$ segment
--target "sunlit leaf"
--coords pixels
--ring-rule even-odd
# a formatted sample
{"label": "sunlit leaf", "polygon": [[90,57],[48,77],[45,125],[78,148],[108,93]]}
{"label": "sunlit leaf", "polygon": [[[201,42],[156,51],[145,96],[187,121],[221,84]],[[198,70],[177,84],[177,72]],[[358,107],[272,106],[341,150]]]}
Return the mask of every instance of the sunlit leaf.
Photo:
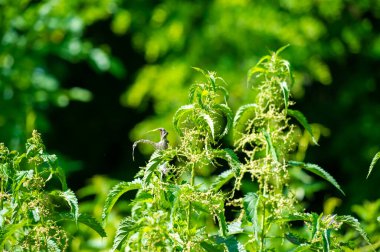
{"label": "sunlit leaf", "polygon": [[367,233],[364,230],[359,221],[355,218],[349,215],[341,215],[343,216],[338,216],[336,217],[336,221],[344,223],[355,229],[362,237],[367,243],[371,245],[371,241],[370,243]]}
{"label": "sunlit leaf", "polygon": [[327,229],[322,232],[323,251],[324,252],[330,252],[330,236],[331,230],[329,229]]}
{"label": "sunlit leaf", "polygon": [[102,218],[103,222],[106,220],[114,205],[121,196],[125,193],[131,190],[135,190],[143,188],[142,187],[142,183],[141,179],[135,179],[134,181],[130,182],[121,182],[113,187],[109,193],[108,193],[104,206],[102,214]]}
{"label": "sunlit leaf", "polygon": [[199,114],[200,118],[202,118],[206,123],[209,129],[210,134],[211,133],[213,141],[215,138],[215,136],[214,123],[211,117],[207,114],[202,112],[202,113]]}
{"label": "sunlit leaf", "polygon": [[244,105],[240,107],[239,108],[236,113],[233,121],[233,127],[235,128],[237,124],[239,121],[239,120],[243,114],[245,112],[250,109],[254,109],[258,108],[258,105],[256,104],[248,104]]}
{"label": "sunlit leaf", "polygon": [[123,219],[119,225],[119,226],[116,233],[111,251],[114,251],[120,248],[121,246],[128,237],[131,231],[132,231],[137,228],[135,227],[137,226],[135,223],[131,218],[127,217],[128,218]]}
{"label": "sunlit leaf", "polygon": [[329,173],[317,165],[315,164],[306,163],[295,161],[288,161],[289,165],[296,166],[300,167],[317,175],[321,177],[332,184],[334,186],[344,195],[346,195],[345,194],[338,183],[337,182]]}
{"label": "sunlit leaf", "polygon": [[267,143],[267,145],[273,159],[274,160],[277,162],[278,162],[278,159],[275,147],[273,145],[270,134],[264,130],[263,132],[265,139]]}
{"label": "sunlit leaf", "polygon": [[367,180],[368,178],[371,173],[373,169],[380,157],[380,152],[376,153],[376,154],[372,160],[370,166],[369,171],[367,175]]}
{"label": "sunlit leaf", "polygon": [[230,181],[234,176],[235,175],[233,171],[231,170],[226,170],[216,177],[214,181],[211,186],[211,189],[212,187],[214,191],[218,191],[222,186]]}
{"label": "sunlit leaf", "polygon": [[260,197],[255,193],[249,192],[251,193],[246,194],[244,197],[243,205],[248,219],[252,222],[254,235],[255,235],[255,239],[258,240],[258,233],[260,232],[260,228],[258,216],[259,205],[260,201]]}
{"label": "sunlit leaf", "polygon": [[318,145],[317,141],[316,140],[313,135],[312,129],[308,122],[306,118],[302,113],[303,112],[297,111],[299,110],[294,110],[288,109],[287,112],[288,115],[293,117],[294,118],[305,128],[310,135],[314,144]]}
{"label": "sunlit leaf", "polygon": [[188,104],[190,105],[186,105],[182,106],[178,109],[173,117],[173,123],[174,127],[179,134],[182,135],[184,135],[183,134],[179,126],[179,123],[183,115],[188,112],[194,109],[194,105],[192,104]]}

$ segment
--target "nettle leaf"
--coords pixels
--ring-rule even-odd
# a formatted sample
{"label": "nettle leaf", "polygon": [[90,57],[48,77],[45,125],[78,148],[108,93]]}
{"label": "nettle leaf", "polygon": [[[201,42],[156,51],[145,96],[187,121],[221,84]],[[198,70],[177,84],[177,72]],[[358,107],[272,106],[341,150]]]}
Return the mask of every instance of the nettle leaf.
{"label": "nettle leaf", "polygon": [[217,213],[217,217],[220,227],[220,231],[223,236],[226,236],[228,231],[228,229],[226,219],[224,213],[224,211],[220,211]]}
{"label": "nettle leaf", "polygon": [[[83,224],[87,226],[96,232],[102,237],[107,237],[107,235],[105,231],[99,222],[93,217],[91,215],[80,213],[78,217],[77,222]],[[57,221],[74,221],[75,223],[75,216],[71,213],[59,213],[59,215],[57,219]]]}
{"label": "nettle leaf", "polygon": [[329,229],[325,229],[327,230],[324,230],[322,234],[323,250],[325,252],[329,252],[330,250],[330,236],[331,230]]}
{"label": "nettle leaf", "polygon": [[60,252],[62,251],[59,247],[57,243],[53,240],[52,239],[48,239],[47,244],[47,248],[49,252]]}
{"label": "nettle leaf", "polygon": [[121,196],[125,193],[131,190],[135,190],[143,188],[142,187],[142,183],[141,179],[135,179],[134,181],[130,182],[121,182],[113,187],[107,196],[103,210],[102,217],[103,222],[106,220],[112,209],[114,205]]}
{"label": "nettle leaf", "polygon": [[75,221],[77,222],[79,214],[79,211],[78,200],[75,194],[72,190],[68,189],[69,190],[57,192],[59,193],[57,194],[64,199],[68,204],[70,207],[71,212],[74,216]]}
{"label": "nettle leaf", "polygon": [[214,141],[215,137],[214,123],[213,121],[210,115],[209,115],[205,113],[201,112],[199,115],[201,119],[205,121],[208,126],[209,129],[212,136],[212,138]]}
{"label": "nettle leaf", "polygon": [[299,110],[294,110],[288,109],[287,112],[288,115],[296,119],[307,131],[310,135],[314,144],[318,145],[317,141],[316,140],[313,135],[312,129],[308,122],[306,118],[302,113],[303,112],[297,111]]}
{"label": "nettle leaf", "polygon": [[307,243],[307,239],[304,238],[296,234],[290,233],[286,233],[285,236],[286,239],[292,243],[296,245],[301,245]]}
{"label": "nettle leaf", "polygon": [[34,175],[34,171],[32,170],[27,170],[23,171],[17,171],[16,174],[15,182],[17,182],[13,185],[15,185],[15,188],[12,190],[15,192],[19,191],[20,188],[23,183],[26,179],[32,179]]}
{"label": "nettle leaf", "polygon": [[188,104],[190,105],[185,105],[180,107],[175,113],[173,117],[173,124],[176,131],[177,131],[182,137],[183,133],[180,128],[179,125],[181,119],[184,114],[189,112],[195,108],[194,104]]}
{"label": "nettle leaf", "polygon": [[367,175],[367,180],[368,178],[377,162],[380,158],[380,152],[379,152],[377,153],[376,154],[372,160],[370,166],[369,171]]}
{"label": "nettle leaf", "polygon": [[120,224],[117,230],[113,245],[111,250],[112,252],[120,248],[125,241],[128,237],[130,232],[136,229],[137,227],[136,223],[130,217],[126,217],[128,218],[123,219]]}
{"label": "nettle leaf", "polygon": [[244,113],[245,112],[250,109],[254,109],[259,107],[258,106],[257,104],[247,104],[245,105],[244,105],[240,107],[239,108],[236,113],[233,121],[233,127],[236,128],[237,122],[238,124],[240,118],[241,118]]}
{"label": "nettle leaf", "polygon": [[227,248],[228,252],[239,252],[239,244],[235,236],[230,236],[226,238],[220,236],[216,236],[214,237],[217,244],[224,244]]}
{"label": "nettle leaf", "polygon": [[67,190],[68,188],[65,174],[62,168],[58,167],[55,171],[55,173],[57,177],[61,183],[62,187],[62,190]]}
{"label": "nettle leaf", "polygon": [[345,195],[344,191],[342,190],[340,186],[334,178],[326,171],[317,165],[315,164],[306,163],[295,161],[289,161],[288,164],[293,166],[297,166],[302,168],[315,174],[321,177],[332,184],[334,186],[344,195]]}
{"label": "nettle leaf", "polygon": [[3,226],[0,230],[0,247],[3,247],[6,241],[13,238],[14,240],[14,236],[13,234],[23,227],[25,223],[25,221],[22,221],[22,222],[15,224],[9,224],[4,227]]}
{"label": "nettle leaf", "polygon": [[228,105],[224,104],[216,104],[214,107],[218,110],[222,112],[224,115],[227,121],[226,125],[223,132],[222,133],[219,137],[221,138],[222,137],[228,134],[228,133],[231,129],[233,124],[233,114],[231,109]]}
{"label": "nettle leaf", "polygon": [[93,230],[97,232],[101,237],[107,237],[107,235],[105,231],[99,222],[93,217],[87,214],[79,214],[78,221],[78,222],[83,224],[89,227]]}
{"label": "nettle leaf", "polygon": [[276,151],[274,146],[273,146],[270,134],[264,130],[263,133],[268,146],[270,152],[273,159],[277,162],[278,162],[278,159]]}
{"label": "nettle leaf", "polygon": [[202,241],[200,245],[204,249],[208,252],[224,252],[224,250],[222,246],[215,244],[214,244],[210,242]]}
{"label": "nettle leaf", "polygon": [[244,232],[244,229],[242,227],[242,222],[239,220],[235,221],[234,221],[228,225],[228,235],[232,235],[242,233]]}
{"label": "nettle leaf", "polygon": [[214,181],[211,186],[215,192],[219,190],[223,185],[229,182],[235,175],[233,171],[234,170],[227,170],[218,175]]}
{"label": "nettle leaf", "polygon": [[246,213],[247,218],[252,222],[253,226],[253,230],[255,235],[255,239],[258,240],[258,234],[260,231],[259,221],[258,216],[258,211],[260,199],[260,197],[255,193],[249,192],[251,193],[246,194],[244,197],[243,205]]}
{"label": "nettle leaf", "polygon": [[341,215],[343,216],[338,216],[336,217],[336,221],[341,222],[348,225],[356,230],[363,238],[367,243],[371,245],[371,242],[370,242],[366,232],[365,232],[360,223],[357,219],[349,215]]}

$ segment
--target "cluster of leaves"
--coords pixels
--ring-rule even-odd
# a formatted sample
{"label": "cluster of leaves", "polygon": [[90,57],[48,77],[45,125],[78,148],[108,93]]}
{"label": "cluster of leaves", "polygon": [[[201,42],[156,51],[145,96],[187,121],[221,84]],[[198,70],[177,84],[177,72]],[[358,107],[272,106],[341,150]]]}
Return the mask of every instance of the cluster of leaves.
{"label": "cluster of leaves", "polygon": [[61,169],[57,163],[57,156],[46,153],[40,135],[34,130],[32,137],[26,142],[26,153],[19,153],[15,151],[10,151],[4,144],[0,144],[0,204],[1,208],[0,213],[0,248],[5,251],[67,251],[69,244],[69,233],[62,228],[62,224],[66,222],[82,223],[90,227],[97,232],[100,236],[105,237],[106,235],[102,227],[93,217],[79,213],[78,201],[73,191],[68,189],[65,177]]}
{"label": "cluster of leaves", "polygon": [[[252,103],[241,106],[234,116],[227,103],[228,93],[221,78],[216,76],[214,72],[207,72],[198,69],[206,78],[206,82],[194,84],[190,90],[189,104],[179,108],[174,116],[173,123],[180,136],[180,142],[177,146],[157,150],[152,154],[148,163],[136,176],[135,181],[118,183],[110,192],[107,198],[103,212],[103,220],[106,220],[117,200],[128,191],[137,190],[137,194],[131,204],[131,214],[120,223],[114,242],[112,250],[123,249],[130,251],[148,251],[152,250],[187,251],[263,251],[278,249],[300,251],[330,251],[359,246],[362,240],[370,244],[367,235],[355,218],[348,215],[339,216],[330,214],[305,213],[295,196],[291,178],[292,174],[305,170],[326,180],[344,194],[336,180],[327,172],[317,165],[290,160],[291,154],[295,152],[299,127],[293,123],[294,118],[312,137],[312,130],[302,112],[288,108],[293,104],[290,98],[290,90],[293,80],[289,63],[278,55],[285,47],[263,58],[249,71],[248,80],[252,87]],[[345,223],[363,238],[356,243],[347,242],[339,232]],[[223,148],[219,140],[233,130],[234,150]],[[243,194],[241,189],[248,177],[254,189]],[[231,212],[232,217],[228,216],[226,212]]]}

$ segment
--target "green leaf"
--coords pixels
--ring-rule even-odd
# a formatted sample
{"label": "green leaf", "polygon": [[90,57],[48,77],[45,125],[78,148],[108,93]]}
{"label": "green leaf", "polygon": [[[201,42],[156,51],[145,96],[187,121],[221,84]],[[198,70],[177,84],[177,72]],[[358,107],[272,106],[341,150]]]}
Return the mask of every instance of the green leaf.
{"label": "green leaf", "polygon": [[255,66],[249,69],[248,74],[248,82],[250,82],[252,78],[252,76],[257,75],[259,75],[267,72],[267,69],[264,68],[259,66],[264,60],[270,59],[270,56],[264,56]]}
{"label": "green leaf", "polygon": [[215,236],[215,239],[218,244],[225,244],[227,248],[228,252],[239,252],[239,244],[235,236],[230,236],[226,238],[219,236]]}
{"label": "green leaf", "polygon": [[285,238],[292,243],[297,245],[301,245],[308,242],[307,241],[305,238],[304,238],[296,234],[290,233],[285,233]]}
{"label": "green leaf", "polygon": [[74,216],[75,221],[77,222],[79,214],[79,211],[78,200],[75,194],[72,190],[68,189],[68,190],[62,192],[62,191],[59,192],[59,196],[60,196],[67,202],[70,207],[71,212]]}
{"label": "green leaf", "polygon": [[179,129],[179,124],[180,120],[184,114],[194,109],[194,104],[188,104],[190,105],[185,105],[180,107],[175,113],[173,117],[173,125],[176,131],[182,136],[183,134],[180,128]]}
{"label": "green leaf", "polygon": [[105,231],[99,222],[93,217],[87,214],[79,214],[78,221],[78,222],[83,224],[89,227],[93,230],[97,232],[101,237],[107,237],[107,235]]}
{"label": "green leaf", "polygon": [[291,45],[289,44],[287,44],[283,46],[276,51],[275,54],[278,55],[283,51]]}
{"label": "green leaf", "polygon": [[286,82],[284,81],[283,81],[279,83],[280,86],[283,94],[285,107],[287,110],[288,106],[289,94],[289,89]]}
{"label": "green leaf", "polygon": [[228,231],[227,225],[224,213],[224,211],[219,211],[217,214],[217,218],[219,222],[220,227],[220,231],[223,236],[226,236]]}
{"label": "green leaf", "polygon": [[62,251],[59,247],[57,243],[52,239],[48,239],[47,244],[47,251],[52,252],[60,252]]}
{"label": "green leaf", "polygon": [[201,243],[201,247],[207,251],[208,252],[224,252],[224,250],[219,244],[219,246],[215,244],[209,243],[211,242],[202,241]]}
{"label": "green leaf", "polygon": [[65,174],[62,168],[58,167],[55,172],[56,175],[61,183],[62,187],[62,190],[66,190],[68,189],[67,185],[66,178]]}
{"label": "green leaf", "polygon": [[128,237],[130,232],[137,228],[137,226],[133,220],[129,217],[128,217],[124,219],[123,219],[120,224],[116,233],[111,251],[115,251],[115,250],[120,248],[124,242]]}
{"label": "green leaf", "polygon": [[143,188],[142,187],[142,183],[141,179],[135,179],[134,181],[130,182],[121,182],[113,187],[107,196],[103,210],[102,217],[103,222],[106,220],[114,205],[119,198],[125,193],[131,190],[135,190]]}
{"label": "green leaf", "polygon": [[371,173],[373,169],[380,157],[380,152],[379,152],[377,153],[376,154],[372,160],[372,161],[370,165],[369,171],[367,175],[367,180],[368,178]]}
{"label": "green leaf", "polygon": [[278,161],[278,159],[276,151],[272,143],[271,138],[269,133],[264,130],[263,129],[263,133],[268,146],[270,152],[273,158],[277,163]]}
{"label": "green leaf", "polygon": [[4,245],[7,240],[14,238],[13,234],[18,230],[24,226],[24,221],[20,222],[22,223],[13,224],[9,224],[5,226],[6,227],[0,229],[0,247],[1,249]]}
{"label": "green leaf", "polygon": [[289,165],[296,166],[300,167],[317,175],[321,177],[332,184],[334,186],[344,195],[346,195],[345,194],[338,183],[337,182],[329,173],[317,165],[316,164],[312,164],[295,161],[288,161]]}
{"label": "green leaf", "polygon": [[208,114],[201,112],[200,114],[200,118],[201,118],[205,121],[208,126],[209,129],[212,136],[212,139],[215,140],[215,136],[214,123],[212,119]]}
{"label": "green leaf", "polygon": [[255,193],[249,192],[251,193],[246,194],[244,197],[243,205],[246,213],[247,218],[252,222],[253,226],[253,230],[255,237],[256,240],[258,240],[258,235],[260,231],[259,220],[258,215],[258,211],[260,199],[260,197]]}
{"label": "green leaf", "polygon": [[329,252],[330,250],[330,236],[331,230],[329,229],[325,229],[327,230],[324,230],[322,234],[323,248],[323,252]]}
{"label": "green leaf", "polygon": [[228,225],[228,235],[232,235],[242,233],[244,232],[244,229],[242,227],[242,222],[240,221],[234,221]]}
{"label": "green leaf", "polygon": [[235,174],[234,173],[232,170],[226,170],[216,177],[216,178],[212,184],[211,187],[212,188],[214,192],[218,191],[219,189],[231,179],[233,178]]}
{"label": "green leaf", "polygon": [[228,134],[228,133],[231,129],[233,125],[233,114],[231,109],[228,105],[224,104],[216,104],[214,107],[218,110],[222,112],[226,118],[227,122],[223,132],[222,133],[219,137],[220,138]]}
{"label": "green leaf", "polygon": [[349,215],[344,215],[340,216],[337,216],[335,220],[346,224],[350,226],[356,230],[363,238],[367,243],[371,245],[371,242],[370,242],[366,232],[365,232],[360,223],[357,219]]}
{"label": "green leaf", "polygon": [[289,252],[299,252],[306,251],[310,251],[311,245],[307,244],[302,244],[298,246],[294,249]]}
{"label": "green leaf", "polygon": [[306,118],[302,113],[303,112],[297,111],[299,110],[294,110],[288,109],[287,112],[288,115],[296,119],[307,131],[310,135],[314,144],[318,145],[317,141],[316,140],[313,135],[311,126],[309,124]]}
{"label": "green leaf", "polygon": [[239,120],[243,114],[245,112],[250,109],[254,109],[258,108],[258,105],[256,104],[247,104],[245,105],[244,105],[240,107],[239,108],[236,113],[233,121],[233,127],[236,128],[236,126]]}
{"label": "green leaf", "polygon": [[[102,237],[106,237],[107,235],[105,231],[99,222],[93,217],[87,214],[80,213],[78,217],[77,222],[83,224],[87,226],[96,232]],[[75,223],[75,216],[71,213],[59,213],[59,215],[57,221],[74,221]]]}

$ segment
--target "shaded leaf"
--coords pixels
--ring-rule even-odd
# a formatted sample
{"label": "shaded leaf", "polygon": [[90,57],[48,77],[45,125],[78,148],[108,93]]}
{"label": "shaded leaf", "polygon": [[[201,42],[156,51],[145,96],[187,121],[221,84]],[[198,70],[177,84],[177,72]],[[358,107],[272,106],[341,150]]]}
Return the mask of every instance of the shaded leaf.
{"label": "shaded leaf", "polygon": [[119,198],[125,193],[131,190],[135,190],[143,188],[142,187],[142,183],[141,179],[135,179],[134,181],[130,182],[121,182],[113,187],[107,196],[103,210],[102,217],[103,222],[106,220],[114,205]]}
{"label": "shaded leaf", "polygon": [[285,238],[292,243],[297,245],[301,245],[305,243],[307,243],[307,239],[304,238],[296,234],[290,233],[285,233]]}
{"label": "shaded leaf", "polygon": [[216,245],[218,244],[213,244],[210,242],[202,241],[201,243],[201,247],[207,251],[208,252],[224,252],[224,251],[223,247]]}
{"label": "shaded leaf", "polygon": [[217,213],[217,217],[220,227],[220,231],[223,236],[226,236],[228,231],[226,220],[224,213],[224,211],[220,211]]}
{"label": "shaded leaf", "polygon": [[22,223],[13,224],[9,224],[4,227],[0,229],[0,247],[4,247],[3,246],[7,240],[11,239],[15,236],[12,235],[18,230],[23,227],[24,223],[25,222],[20,222]]}
{"label": "shaded leaf", "polygon": [[376,154],[372,160],[369,168],[369,171],[366,178],[368,179],[368,178],[377,162],[380,158],[380,152],[376,153]]}
{"label": "shaded leaf", "polygon": [[228,252],[239,252],[239,244],[235,236],[230,236],[226,238],[219,236],[215,236],[215,239],[218,244],[225,244],[227,248]]}
{"label": "shaded leaf", "polygon": [[300,167],[313,173],[321,177],[332,184],[334,186],[344,195],[346,195],[345,194],[338,183],[337,182],[329,173],[317,165],[316,164],[312,164],[295,161],[288,161],[289,165],[296,166]]}
{"label": "shaded leaf", "polygon": [[297,111],[299,110],[294,110],[288,109],[287,112],[288,115],[296,119],[307,131],[310,135],[314,144],[318,145],[317,141],[316,140],[313,135],[312,129],[308,122],[306,118],[302,113],[303,112]]}

